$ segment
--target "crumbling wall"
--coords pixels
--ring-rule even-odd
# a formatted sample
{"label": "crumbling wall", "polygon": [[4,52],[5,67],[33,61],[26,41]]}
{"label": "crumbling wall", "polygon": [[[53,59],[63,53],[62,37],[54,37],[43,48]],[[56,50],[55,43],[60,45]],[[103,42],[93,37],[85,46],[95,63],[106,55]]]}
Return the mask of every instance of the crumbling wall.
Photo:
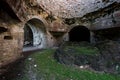
{"label": "crumbling wall", "polygon": [[[6,5],[0,4],[0,66],[6,63],[12,62],[10,61],[13,60],[17,59],[22,51],[24,39],[24,32],[23,28],[24,28],[26,23],[30,20],[34,18],[36,18],[40,20],[45,25],[46,31],[46,41],[46,46],[53,47],[51,46],[55,46],[59,44],[65,40],[68,40],[68,34],[67,32],[74,27],[79,25],[84,26],[86,26],[90,31],[95,30],[103,29],[108,28],[116,27],[120,27],[120,1],[118,0],[18,0],[0,0]],[[36,40],[34,44],[38,44],[39,41],[35,39]],[[34,33],[37,35],[37,32]]]}
{"label": "crumbling wall", "polygon": [[71,26],[72,24],[72,26],[75,25],[83,25],[88,27],[86,28],[89,28],[91,30],[95,30],[108,28],[115,27],[119,27],[120,23],[120,18],[119,14],[120,10],[120,2],[114,2],[105,7],[99,8],[98,10],[88,13],[81,17],[73,18],[65,18],[64,21],[65,23]]}
{"label": "crumbling wall", "polygon": [[3,28],[7,30],[5,31],[4,29],[4,32],[0,33],[0,68],[4,65],[5,65],[11,62],[16,60],[17,59],[21,57],[22,49],[22,44],[23,38],[21,37],[23,37],[22,33],[23,35],[23,30],[21,26],[24,24],[20,21],[20,20],[17,15],[8,3],[8,2],[5,1],[7,0],[1,0],[0,3],[0,27],[1,27],[0,31],[3,31],[2,27]]}

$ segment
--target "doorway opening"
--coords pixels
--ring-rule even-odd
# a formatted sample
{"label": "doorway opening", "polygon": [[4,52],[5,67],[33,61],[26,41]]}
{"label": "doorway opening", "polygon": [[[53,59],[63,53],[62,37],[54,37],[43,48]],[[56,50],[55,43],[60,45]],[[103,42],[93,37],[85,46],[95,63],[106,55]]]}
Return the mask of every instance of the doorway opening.
{"label": "doorway opening", "polygon": [[77,26],[73,28],[72,28],[69,33],[69,41],[74,42],[78,42],[85,41],[90,42],[90,31],[88,30],[89,29],[83,26]]}
{"label": "doorway opening", "polygon": [[33,33],[31,28],[27,25],[24,27],[24,47],[33,46]]}
{"label": "doorway opening", "polygon": [[24,29],[24,44],[23,48],[24,46],[23,51],[28,51],[33,50],[46,48],[47,46],[46,47],[47,43],[47,39],[45,38],[47,38],[46,34],[47,36],[46,29],[44,24],[41,20],[34,18],[30,20],[25,24]]}

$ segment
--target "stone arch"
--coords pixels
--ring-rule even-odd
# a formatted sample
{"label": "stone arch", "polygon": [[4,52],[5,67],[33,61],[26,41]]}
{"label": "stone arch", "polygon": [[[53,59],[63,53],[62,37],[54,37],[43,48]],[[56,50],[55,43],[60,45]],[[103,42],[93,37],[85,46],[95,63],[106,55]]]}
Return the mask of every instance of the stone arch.
{"label": "stone arch", "polygon": [[[39,50],[40,48],[45,48],[46,47],[46,41],[47,41],[46,36],[47,33],[46,33],[46,27],[44,23],[40,19],[34,18],[31,19],[25,23],[24,30],[25,30],[25,27],[27,27],[28,28],[29,27],[29,31],[27,31],[31,33],[31,37],[33,35],[32,39],[33,38],[33,41],[31,40],[32,41],[32,45],[33,47],[37,47]],[[27,33],[24,31],[24,33]],[[24,37],[26,34],[24,34]],[[30,30],[32,30],[30,31]],[[25,39],[24,39],[25,40]],[[25,42],[25,41],[24,42]],[[25,44],[24,45],[25,45]]]}
{"label": "stone arch", "polygon": [[77,42],[84,41],[90,42],[90,33],[89,29],[84,26],[79,25],[74,27],[69,31],[68,35],[69,33],[69,41],[73,42]]}

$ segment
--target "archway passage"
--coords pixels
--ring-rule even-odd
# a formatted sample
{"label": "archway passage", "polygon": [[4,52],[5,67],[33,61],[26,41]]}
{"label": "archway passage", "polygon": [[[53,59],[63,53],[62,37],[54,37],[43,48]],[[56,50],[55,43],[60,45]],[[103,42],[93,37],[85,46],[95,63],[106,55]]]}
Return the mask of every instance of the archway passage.
{"label": "archway passage", "polygon": [[90,42],[90,31],[88,30],[89,29],[83,26],[77,26],[73,28],[72,28],[69,33],[69,41],[74,42],[78,42],[85,41]]}
{"label": "archway passage", "polygon": [[23,51],[28,51],[38,49],[46,48],[46,46],[47,42],[45,41],[47,41],[46,36],[47,35],[46,30],[44,23],[40,20],[35,18],[34,18],[30,20],[25,24],[24,29],[24,46]]}
{"label": "archway passage", "polygon": [[24,28],[24,47],[31,46],[33,46],[33,33],[31,29],[27,24]]}

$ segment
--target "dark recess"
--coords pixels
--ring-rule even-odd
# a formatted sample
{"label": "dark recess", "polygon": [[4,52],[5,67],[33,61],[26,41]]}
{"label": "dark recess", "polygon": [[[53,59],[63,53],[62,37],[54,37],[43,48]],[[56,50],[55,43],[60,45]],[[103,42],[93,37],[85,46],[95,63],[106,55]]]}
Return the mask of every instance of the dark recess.
{"label": "dark recess", "polygon": [[0,34],[4,32],[7,32],[8,29],[4,28],[5,27],[0,27]]}
{"label": "dark recess", "polygon": [[4,39],[7,40],[12,40],[13,39],[12,36],[4,36]]}
{"label": "dark recess", "polygon": [[82,26],[77,26],[72,29],[71,30],[69,33],[69,41],[73,42],[77,42],[84,41],[90,42],[90,32],[86,27]]}
{"label": "dark recess", "polygon": [[9,16],[12,16],[10,17],[16,20],[19,20],[20,22],[20,20],[15,13],[11,8],[8,3],[2,0],[0,0],[0,10],[2,10],[6,12]]}
{"label": "dark recess", "polygon": [[33,33],[30,27],[26,25],[24,28],[24,46],[33,46]]}
{"label": "dark recess", "polygon": [[120,27],[113,27],[115,28],[110,28],[104,29],[93,31],[95,34],[95,38],[98,40],[102,40],[100,41],[107,40],[113,40],[117,41],[115,40],[119,41],[120,37]]}

